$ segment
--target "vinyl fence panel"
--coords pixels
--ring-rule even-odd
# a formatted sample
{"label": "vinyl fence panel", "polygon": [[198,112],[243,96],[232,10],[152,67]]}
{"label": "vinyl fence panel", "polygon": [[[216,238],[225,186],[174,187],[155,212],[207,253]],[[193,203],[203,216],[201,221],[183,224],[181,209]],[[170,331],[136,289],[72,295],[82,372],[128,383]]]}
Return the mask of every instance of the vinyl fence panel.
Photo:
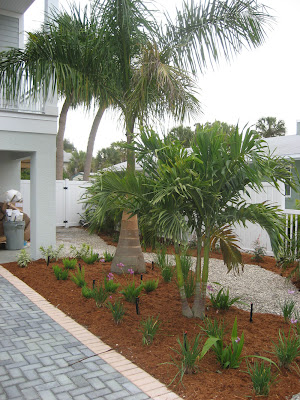
{"label": "vinyl fence panel", "polygon": [[[265,248],[267,255],[273,255],[270,241],[267,232],[258,226],[258,225],[247,222],[246,227],[240,225],[236,225],[234,230],[239,238],[240,242],[240,247],[244,250],[249,251],[253,251],[254,245],[253,247],[254,242],[258,239],[261,245]],[[273,187],[269,183],[265,182],[264,185],[264,190],[258,193],[252,190],[249,190],[250,198],[246,198],[248,203],[260,203],[266,201],[274,205],[278,206],[282,209],[284,209],[284,187],[282,186],[280,187],[280,191]]]}

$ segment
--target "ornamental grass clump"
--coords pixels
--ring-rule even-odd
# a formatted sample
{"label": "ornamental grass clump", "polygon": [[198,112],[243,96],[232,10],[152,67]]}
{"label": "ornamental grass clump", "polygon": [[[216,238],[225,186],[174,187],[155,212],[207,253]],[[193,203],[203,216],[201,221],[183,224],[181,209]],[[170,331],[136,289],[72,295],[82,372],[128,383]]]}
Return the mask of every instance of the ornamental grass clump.
{"label": "ornamental grass clump", "polygon": [[93,253],[93,252],[92,250],[88,256],[83,256],[81,257],[82,259],[85,263],[90,265],[95,263],[95,262],[99,261],[99,254],[97,253]]}
{"label": "ornamental grass clump", "polygon": [[62,261],[65,268],[66,269],[70,270],[70,269],[74,270],[77,264],[77,260],[76,259],[64,258]]}
{"label": "ornamental grass clump", "polygon": [[110,272],[104,280],[104,284],[105,290],[109,293],[115,293],[118,288],[120,285],[120,283],[115,283],[113,280],[114,276],[113,273]]}
{"label": "ornamental grass clump", "polygon": [[112,303],[108,301],[106,305],[110,310],[112,313],[112,314],[114,321],[117,325],[121,323],[125,313],[125,309],[123,304],[119,299],[114,302],[116,303]]}
{"label": "ornamental grass clump", "polygon": [[[123,288],[120,292],[124,297],[126,301],[133,303],[135,303],[136,299],[140,294],[143,289],[143,284],[141,284],[137,287],[135,286],[134,275],[134,270],[132,269],[128,269],[128,273],[132,276],[132,282],[123,287]],[[125,265],[121,263],[117,265],[120,267],[121,268],[125,267],[123,266]]]}
{"label": "ornamental grass clump", "polygon": [[300,337],[293,332],[292,332],[290,327],[287,337],[283,331],[279,330],[279,334],[278,343],[273,343],[274,348],[274,352],[273,352],[276,356],[279,362],[279,367],[289,368],[290,366],[300,354]]}
{"label": "ornamental grass clump", "polygon": [[154,337],[159,330],[160,329],[161,321],[159,321],[159,317],[153,318],[155,317],[151,316],[146,319],[141,321],[139,330],[142,334],[142,341],[143,345],[149,345],[153,342],[154,338]]}
{"label": "ornamental grass clump", "polygon": [[157,289],[159,283],[159,279],[155,280],[151,280],[143,281],[143,286],[147,294],[148,293],[149,293]]}
{"label": "ornamental grass clump", "polygon": [[26,250],[27,249],[22,249],[18,255],[17,258],[17,262],[19,266],[20,267],[22,268],[27,267],[28,263],[30,263],[32,260],[29,254]]}
{"label": "ornamental grass clump", "polygon": [[63,270],[57,265],[53,265],[53,271],[58,281],[59,280],[67,280],[69,272],[68,269]]}
{"label": "ornamental grass clump", "polygon": [[83,285],[81,292],[83,297],[87,298],[88,299],[93,298],[94,293],[93,289],[88,288],[90,287],[84,286]]}
{"label": "ornamental grass clump", "polygon": [[174,268],[170,265],[168,257],[166,254],[166,247],[162,247],[157,251],[156,258],[156,264],[159,266],[164,282],[169,283],[172,279],[174,272]]}
{"label": "ornamental grass clump", "polygon": [[212,293],[210,293],[210,300],[213,307],[219,309],[227,310],[235,303],[241,302],[240,301],[240,297],[238,297],[230,298],[229,292],[229,288],[225,293],[223,286],[216,295]]}
{"label": "ornamental grass clump", "polygon": [[106,250],[103,254],[103,258],[105,262],[111,262],[113,260],[114,256],[110,253],[107,251]]}
{"label": "ornamental grass clump", "polygon": [[271,364],[266,365],[264,361],[261,362],[255,361],[253,365],[246,361],[247,365],[247,372],[250,376],[253,386],[253,390],[257,396],[269,396],[270,386],[276,378],[271,371]]}
{"label": "ornamental grass clump", "polygon": [[93,290],[93,298],[95,299],[96,305],[99,308],[103,306],[108,297],[109,293],[106,291],[104,286],[98,286],[100,287],[95,287]]}
{"label": "ornamental grass clump", "polygon": [[76,272],[73,274],[72,274],[70,279],[78,286],[82,288],[84,286],[86,286],[85,275],[84,267],[77,266]]}
{"label": "ornamental grass clump", "polygon": [[286,323],[287,322],[292,319],[293,314],[296,304],[294,300],[285,300],[283,304],[280,303],[280,307]]}

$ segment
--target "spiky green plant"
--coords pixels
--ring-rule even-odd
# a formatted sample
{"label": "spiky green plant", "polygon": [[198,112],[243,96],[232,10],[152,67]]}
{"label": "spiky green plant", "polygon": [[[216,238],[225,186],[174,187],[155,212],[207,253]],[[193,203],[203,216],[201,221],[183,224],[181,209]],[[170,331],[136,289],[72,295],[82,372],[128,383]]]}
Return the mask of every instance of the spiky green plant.
{"label": "spiky green plant", "polygon": [[70,279],[78,286],[82,288],[82,287],[86,285],[85,276],[85,272],[84,267],[77,266],[76,272],[73,274],[72,274]]}

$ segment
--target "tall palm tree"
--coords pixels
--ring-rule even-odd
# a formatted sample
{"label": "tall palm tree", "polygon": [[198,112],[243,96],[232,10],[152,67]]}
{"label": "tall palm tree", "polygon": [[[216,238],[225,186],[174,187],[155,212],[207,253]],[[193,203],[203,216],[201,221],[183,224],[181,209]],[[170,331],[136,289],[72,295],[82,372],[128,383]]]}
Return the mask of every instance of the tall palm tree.
{"label": "tall palm tree", "polygon": [[279,120],[277,121],[276,117],[264,117],[259,119],[256,125],[256,129],[257,131],[262,137],[267,138],[279,136],[284,136],[286,132],[285,122],[283,120]]}
{"label": "tall palm tree", "polygon": [[[215,64],[222,55],[228,60],[244,47],[250,48],[259,46],[265,39],[265,29],[271,20],[265,8],[255,0],[218,0],[204,1],[199,5],[193,2],[183,3],[182,10],[177,10],[175,21],[165,14],[166,25],[158,23],[154,15],[142,0],[97,0],[94,5],[91,15],[91,23],[87,24],[87,29],[73,36],[65,32],[63,36],[58,35],[61,45],[54,52],[50,49],[54,62],[50,63],[48,59],[33,64],[14,53],[4,56],[4,60],[0,62],[0,82],[4,79],[7,84],[19,82],[17,78],[23,72],[30,76],[33,88],[45,81],[46,90],[51,80],[56,84],[58,71],[67,72],[79,79],[83,87],[101,88],[121,110],[123,114],[128,144],[133,141],[135,122],[146,120],[150,112],[161,115],[168,111],[178,118],[182,118],[189,112],[198,111],[198,105],[192,89],[193,83],[189,73],[196,75],[198,67],[202,72],[209,63]],[[138,237],[138,227],[124,215],[121,230],[120,240],[112,268],[119,262],[132,266],[141,271],[145,268]],[[134,171],[135,166],[134,152],[129,148],[127,159],[128,170]],[[129,226],[133,227],[133,233],[126,231]],[[129,240],[133,234],[136,240]],[[78,87],[76,79],[73,84]],[[80,39],[83,33],[84,42]]]}

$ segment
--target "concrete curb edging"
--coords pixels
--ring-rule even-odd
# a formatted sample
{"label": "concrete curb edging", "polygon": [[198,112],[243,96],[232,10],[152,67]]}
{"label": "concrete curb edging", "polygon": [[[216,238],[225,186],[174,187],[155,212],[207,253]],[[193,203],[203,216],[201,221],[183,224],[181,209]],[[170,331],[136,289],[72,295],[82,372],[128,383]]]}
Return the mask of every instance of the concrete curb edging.
{"label": "concrete curb edging", "polygon": [[57,323],[88,348],[98,356],[109,364],[117,371],[123,375],[153,400],[184,400],[173,392],[172,392],[163,384],[146,372],[107,345],[97,337],[65,314],[50,303],[26,284],[0,265],[0,275],[8,281],[38,307]]}

